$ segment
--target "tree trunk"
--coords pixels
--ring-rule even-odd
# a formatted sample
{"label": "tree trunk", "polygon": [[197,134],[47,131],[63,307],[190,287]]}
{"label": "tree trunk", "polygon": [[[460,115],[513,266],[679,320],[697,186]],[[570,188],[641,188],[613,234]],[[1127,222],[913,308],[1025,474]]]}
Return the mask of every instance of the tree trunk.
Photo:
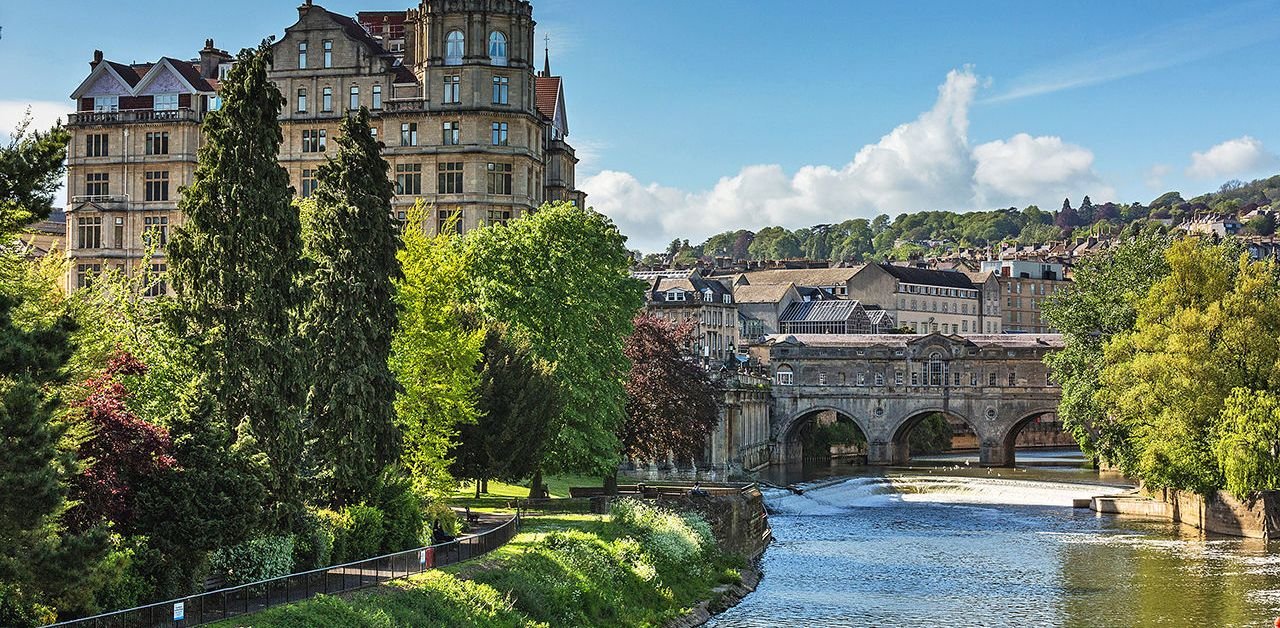
{"label": "tree trunk", "polygon": [[475,485],[475,499],[479,500],[481,492],[481,481],[478,477],[474,479]]}
{"label": "tree trunk", "polygon": [[603,479],[603,487],[606,495],[618,495],[618,472],[615,466],[611,473],[605,475]]}
{"label": "tree trunk", "polygon": [[531,481],[529,496],[531,498],[538,498],[543,497],[542,476],[541,468],[535,471]]}
{"label": "tree trunk", "polygon": [[480,480],[481,484],[480,485],[480,492],[484,494],[489,494],[488,487],[488,478],[486,477]]}

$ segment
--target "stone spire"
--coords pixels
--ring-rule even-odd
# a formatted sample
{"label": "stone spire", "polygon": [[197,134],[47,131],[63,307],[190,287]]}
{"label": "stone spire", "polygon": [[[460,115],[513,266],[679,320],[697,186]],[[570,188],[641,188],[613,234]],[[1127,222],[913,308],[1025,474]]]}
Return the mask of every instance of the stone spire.
{"label": "stone spire", "polygon": [[544,69],[541,76],[550,77],[551,75],[549,59],[549,36],[544,36],[544,41],[545,45],[544,52]]}

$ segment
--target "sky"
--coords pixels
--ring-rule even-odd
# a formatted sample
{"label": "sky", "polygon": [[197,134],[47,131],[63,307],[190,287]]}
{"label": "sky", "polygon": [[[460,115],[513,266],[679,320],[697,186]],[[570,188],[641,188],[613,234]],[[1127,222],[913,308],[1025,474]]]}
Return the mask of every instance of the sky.
{"label": "sky", "polygon": [[[662,249],[673,237],[698,242],[722,230],[780,225],[795,228],[862,217],[932,209],[969,210],[1034,204],[1056,210],[1064,198],[1147,202],[1169,189],[1196,196],[1234,178],[1248,179],[1280,172],[1280,0],[1238,2],[1129,0],[1098,2],[904,2],[709,0],[533,0],[539,40],[549,36],[553,72],[564,76],[571,143],[579,151],[578,187],[629,236],[629,247],[647,251]],[[121,62],[193,57],[208,36],[232,52],[282,30],[296,19],[296,1],[230,0],[197,4],[136,0],[107,11],[90,2],[5,0],[0,6],[0,129],[11,129],[28,104],[42,124],[71,109],[69,95],[87,74],[94,48]],[[317,0],[338,13],[409,8],[413,0]]]}

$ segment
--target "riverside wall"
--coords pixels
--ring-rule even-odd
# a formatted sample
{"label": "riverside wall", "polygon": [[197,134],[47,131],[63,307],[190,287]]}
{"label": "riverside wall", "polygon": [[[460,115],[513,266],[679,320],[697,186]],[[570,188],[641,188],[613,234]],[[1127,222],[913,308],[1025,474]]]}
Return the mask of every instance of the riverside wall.
{"label": "riverside wall", "polygon": [[1191,526],[1209,533],[1266,540],[1280,540],[1280,491],[1261,491],[1248,500],[1239,500],[1226,491],[1219,491],[1206,497],[1196,493],[1174,489],[1144,489],[1136,493],[1093,498],[1090,508],[1101,513],[1140,516],[1165,519]]}

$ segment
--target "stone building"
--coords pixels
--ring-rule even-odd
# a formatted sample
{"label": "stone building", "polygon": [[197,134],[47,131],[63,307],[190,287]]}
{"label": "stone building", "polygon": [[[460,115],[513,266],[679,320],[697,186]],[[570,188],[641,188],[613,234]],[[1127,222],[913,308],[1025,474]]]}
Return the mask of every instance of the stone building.
{"label": "stone building", "polygon": [[936,332],[959,335],[1000,333],[997,297],[998,287],[994,281],[977,284],[965,273],[886,264],[867,264],[849,282],[850,297],[879,305],[894,317],[898,327],[918,333]]}
{"label": "stone building", "polygon": [[1042,317],[1042,304],[1047,297],[1071,284],[1064,279],[1065,267],[1061,264],[1037,261],[991,260],[982,262],[983,270],[993,276],[999,286],[1003,308],[1003,328],[1005,332],[1020,333],[1052,333],[1056,332]]}
{"label": "stone building", "polygon": [[[433,206],[428,231],[450,228],[462,231],[514,219],[549,201],[566,200],[585,205],[585,195],[575,188],[576,155],[569,144],[563,80],[551,74],[549,61],[535,74],[534,20],[527,0],[422,0],[417,8],[399,12],[365,12],[359,21],[306,1],[298,9],[298,18],[273,45],[273,65],[268,75],[283,93],[281,162],[299,197],[315,192],[317,172],[344,116],[362,107],[370,109],[396,191],[392,214],[401,220],[419,199]],[[107,265],[165,271],[163,248],[171,230],[183,222],[177,207],[180,187],[191,183],[204,115],[220,106],[216,89],[234,59],[208,41],[196,60],[186,61],[165,57],[154,63],[122,64],[108,61],[96,50],[89,75],[72,95],[78,105],[67,121],[72,140],[68,164],[67,251],[73,262],[66,288],[82,286]],[[155,249],[151,260],[140,264],[148,245]]]}
{"label": "stone building", "polygon": [[646,311],[676,323],[693,322],[695,339],[694,353],[710,365],[721,365],[736,357],[738,344],[738,316],[732,293],[720,282],[704,279],[696,270],[661,272],[657,271],[632,274],[637,278],[645,280],[649,283],[645,307]]}

